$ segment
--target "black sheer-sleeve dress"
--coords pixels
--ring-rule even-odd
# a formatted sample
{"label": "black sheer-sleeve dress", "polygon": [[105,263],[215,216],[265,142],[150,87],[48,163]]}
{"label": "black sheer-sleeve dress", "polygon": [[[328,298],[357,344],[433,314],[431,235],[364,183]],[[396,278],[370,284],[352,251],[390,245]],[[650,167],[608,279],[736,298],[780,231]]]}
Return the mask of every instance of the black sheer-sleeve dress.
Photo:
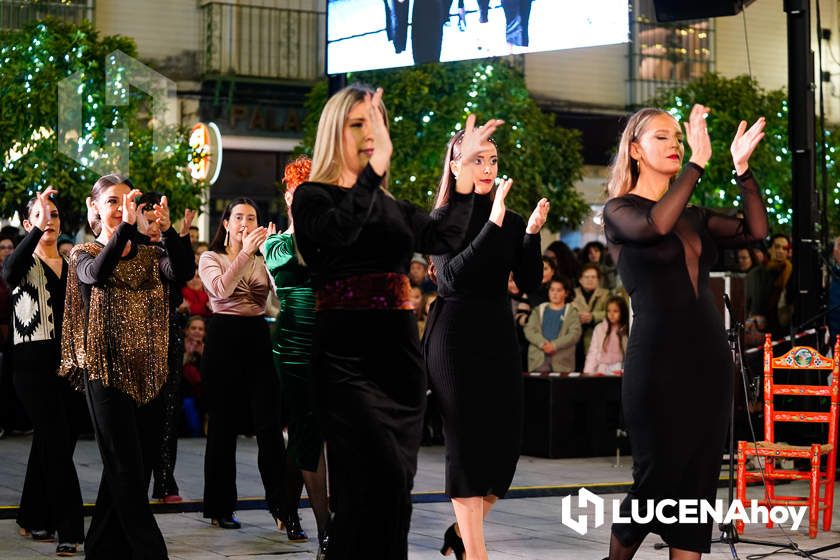
{"label": "black sheer-sleeve dress", "polygon": [[[689,163],[659,202],[631,194],[610,199],[603,210],[608,247],[630,297],[634,316],[625,358],[622,399],[634,460],[634,484],[621,506],[622,517],[630,517],[632,500],[638,500],[643,515],[648,500],[679,499],[707,500],[714,505],[731,401],[732,365],[721,314],[709,288],[709,270],[717,258],[717,247],[739,248],[766,236],[768,218],[755,180],[749,170],[736,178],[740,187],[744,218],[731,217],[686,204],[703,172],[701,167]],[[649,523],[614,523],[611,530],[624,546],[635,546],[650,532],[660,535],[672,548],[708,553],[713,524],[659,524],[655,520]],[[665,508],[665,515],[677,514]]]}
{"label": "black sheer-sleeve dress", "polygon": [[316,313],[313,343],[312,372],[316,406],[327,445],[333,521],[329,530],[329,559],[334,560],[380,559],[398,560],[407,558],[407,539],[411,515],[411,491],[416,468],[425,405],[426,377],[419,345],[417,325],[410,300],[410,285],[406,275],[413,252],[436,254],[452,251],[462,243],[472,206],[472,196],[454,193],[448,211],[433,217],[410,204],[395,199],[379,187],[382,179],[367,165],[352,188],[309,182],[296,189],[292,206],[299,251],[309,267],[316,296]]}
{"label": "black sheer-sleeve dress", "polygon": [[542,276],[542,265],[539,234],[525,234],[525,221],[517,214],[507,210],[501,227],[489,221],[492,200],[489,195],[476,195],[465,243],[454,252],[432,258],[437,271],[439,297],[433,304],[427,324],[424,348],[431,385],[442,410],[446,448],[446,490],[450,497],[505,496],[513,478],[521,449],[522,405],[522,371],[519,346],[513,317],[507,295],[507,283],[511,270],[520,291],[530,291],[538,287]]}

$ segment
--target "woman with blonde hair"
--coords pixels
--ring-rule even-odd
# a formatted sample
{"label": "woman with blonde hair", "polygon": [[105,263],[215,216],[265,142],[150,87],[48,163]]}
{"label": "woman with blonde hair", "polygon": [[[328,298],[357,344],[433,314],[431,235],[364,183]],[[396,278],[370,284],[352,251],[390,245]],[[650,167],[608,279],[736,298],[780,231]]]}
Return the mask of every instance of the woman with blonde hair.
{"label": "woman with blonde hair", "polygon": [[[321,423],[327,445],[333,518],[329,531],[329,559],[334,560],[366,558],[396,560],[407,557],[407,539],[411,514],[410,494],[416,469],[425,402],[426,380],[407,273],[413,253],[438,254],[450,251],[461,244],[472,207],[472,182],[457,185],[447,212],[431,217],[411,204],[394,199],[384,187],[392,151],[382,93],[361,85],[351,85],[331,97],[320,116],[309,180],[296,190],[292,204],[296,242],[311,275],[316,302],[312,371]],[[481,140],[491,135],[500,122],[492,120],[479,130],[473,130],[474,117],[468,118],[469,150],[475,153]]]}
{"label": "woman with blonde hair", "polygon": [[[760,118],[748,130],[746,120],[740,123],[731,146],[736,179],[740,187],[744,218],[731,217],[687,204],[712,153],[705,120],[709,109],[696,104],[685,127],[692,158],[683,169],[683,135],[680,125],[668,112],[647,108],[631,116],[624,131],[609,182],[610,199],[603,210],[608,247],[633,304],[634,321],[625,355],[622,401],[626,423],[633,438],[634,484],[621,506],[622,515],[630,516],[632,501],[637,501],[642,518],[646,514],[648,500],[714,500],[730,405],[732,364],[721,318],[708,283],[710,268],[717,258],[717,247],[743,247],[767,235],[767,214],[747,161],[763,136],[764,118]],[[709,550],[712,524],[664,524],[655,519],[647,523],[632,522],[612,525],[609,560],[631,559],[648,532],[658,533],[669,546],[671,559],[695,559]],[[665,515],[676,514],[665,507]]]}

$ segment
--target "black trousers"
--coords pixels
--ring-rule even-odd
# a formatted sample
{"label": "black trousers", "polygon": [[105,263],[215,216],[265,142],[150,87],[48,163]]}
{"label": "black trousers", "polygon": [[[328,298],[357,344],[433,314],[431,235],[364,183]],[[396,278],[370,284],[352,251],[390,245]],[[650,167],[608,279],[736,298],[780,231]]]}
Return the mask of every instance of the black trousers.
{"label": "black trousers", "polygon": [[85,542],[86,560],[125,558],[133,560],[159,560],[168,558],[165,542],[149,506],[148,488],[154,464],[159,452],[162,411],[160,397],[140,407],[127,395],[98,381],[86,381],[86,391],[89,409],[103,464],[103,472],[94,512]]}
{"label": "black trousers", "polygon": [[158,458],[154,472],[153,498],[162,499],[169,495],[176,495],[180,492],[174,477],[174,473],[177,456],[177,448],[181,414],[181,387],[183,367],[183,328],[175,317],[170,322],[168,360],[169,376],[160,396],[162,409],[161,445]]}
{"label": "black trousers", "polygon": [[265,490],[269,510],[276,517],[284,516],[284,484],[286,453],[282,432],[280,386],[273,364],[269,328],[263,317],[245,317],[215,314],[208,320],[205,349],[202,359],[202,375],[207,396],[209,416],[205,460],[204,517],[217,518],[231,515],[236,508],[237,499],[236,476],[236,440],[238,433],[254,430],[258,444],[258,466]]}
{"label": "black trousers", "polygon": [[506,41],[512,45],[525,47],[529,46],[529,23],[532,0],[502,0],[502,6],[505,14],[506,22]]}
{"label": "black trousers", "polygon": [[396,0],[383,0],[385,9],[386,21],[386,33],[388,40],[394,44],[395,52],[400,53],[405,50],[408,36],[409,12],[409,2],[400,2]]}
{"label": "black trousers", "polygon": [[33,423],[34,431],[21,498],[17,524],[27,529],[42,529],[57,530],[60,543],[81,543],[84,537],[83,506],[79,482],[73,459],[73,455],[78,434],[72,419],[73,409],[83,405],[83,396],[72,389],[66,380],[57,375],[58,363],[57,343],[53,341],[20,344],[15,347],[16,358],[14,376],[15,389]]}

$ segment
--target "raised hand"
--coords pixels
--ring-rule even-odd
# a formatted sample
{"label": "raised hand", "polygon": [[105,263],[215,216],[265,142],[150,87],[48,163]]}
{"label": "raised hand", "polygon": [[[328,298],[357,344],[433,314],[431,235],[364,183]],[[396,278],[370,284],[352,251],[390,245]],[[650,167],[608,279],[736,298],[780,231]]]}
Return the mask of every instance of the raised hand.
{"label": "raised hand", "polygon": [[733,163],[737,174],[741,175],[747,171],[748,167],[748,161],[755,148],[764,136],[765,118],[761,117],[747,130],[747,122],[743,120],[740,123],[733,140],[730,149],[733,159]]}
{"label": "raised hand", "polygon": [[496,191],[489,218],[490,221],[500,227],[502,226],[506,210],[505,199],[512,185],[512,179],[506,179],[501,182]]}
{"label": "raised hand", "polygon": [[489,140],[498,127],[504,124],[504,121],[500,119],[490,119],[483,126],[475,127],[476,118],[474,114],[470,114],[467,118],[464,135],[460,145],[461,151],[461,166],[472,165],[477,157],[483,150],[482,145]]}
{"label": "raised hand", "polygon": [[137,206],[136,210],[137,214],[136,224],[138,232],[146,236],[149,228],[149,221],[146,219],[145,212],[147,204],[146,203],[142,203]]}
{"label": "raised hand", "polygon": [[37,227],[42,231],[46,230],[49,226],[51,222],[51,211],[49,207],[50,195],[57,194],[57,190],[50,186],[43,191],[37,194],[35,203],[30,214],[35,218],[31,222],[33,226]]}
{"label": "raised hand", "polygon": [[374,171],[379,175],[383,175],[388,170],[393,149],[388,129],[385,122],[384,113],[382,106],[383,89],[378,87],[376,91],[372,96],[368,95],[366,99],[370,101],[369,119],[373,141],[373,153],[370,158],[369,162]]}
{"label": "raised hand", "polygon": [[268,234],[267,228],[261,226],[253,230],[244,237],[242,250],[252,257],[262,245],[266,239]]}
{"label": "raised hand", "polygon": [[530,216],[526,229],[526,233],[531,234],[539,233],[546,222],[549,210],[550,210],[550,204],[546,198],[541,198]]}
{"label": "raised hand", "polygon": [[708,162],[712,153],[711,142],[708,133],[705,119],[711,109],[707,107],[696,103],[692,108],[689,119],[685,124],[686,135],[686,139],[692,152],[690,161],[704,168]]}
{"label": "raised hand", "polygon": [[266,244],[269,236],[277,234],[277,229],[275,224],[270,221],[266,229],[266,238],[260,246],[260,251],[263,255],[267,254],[266,248]]}
{"label": "raised hand", "polygon": [[154,213],[156,217],[155,221],[159,224],[162,233],[168,230],[171,226],[170,212],[167,198],[165,195],[161,197],[160,203],[154,205]]}
{"label": "raised hand", "polygon": [[197,211],[186,208],[184,212],[184,217],[182,221],[180,229],[179,234],[182,237],[189,235],[189,231],[193,220],[197,213]]}
{"label": "raised hand", "polygon": [[137,207],[135,199],[143,193],[137,189],[133,189],[128,194],[123,195],[122,204],[122,222],[134,225],[137,221]]}

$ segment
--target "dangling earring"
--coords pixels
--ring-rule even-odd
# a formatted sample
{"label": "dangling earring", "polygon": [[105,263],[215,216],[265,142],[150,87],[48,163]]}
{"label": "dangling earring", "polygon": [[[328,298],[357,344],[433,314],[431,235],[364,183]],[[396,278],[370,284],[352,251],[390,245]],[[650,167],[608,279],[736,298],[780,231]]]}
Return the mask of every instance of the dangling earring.
{"label": "dangling earring", "polygon": [[226,248],[229,244],[229,230],[226,230],[226,232],[224,240],[224,246],[226,246]]}

